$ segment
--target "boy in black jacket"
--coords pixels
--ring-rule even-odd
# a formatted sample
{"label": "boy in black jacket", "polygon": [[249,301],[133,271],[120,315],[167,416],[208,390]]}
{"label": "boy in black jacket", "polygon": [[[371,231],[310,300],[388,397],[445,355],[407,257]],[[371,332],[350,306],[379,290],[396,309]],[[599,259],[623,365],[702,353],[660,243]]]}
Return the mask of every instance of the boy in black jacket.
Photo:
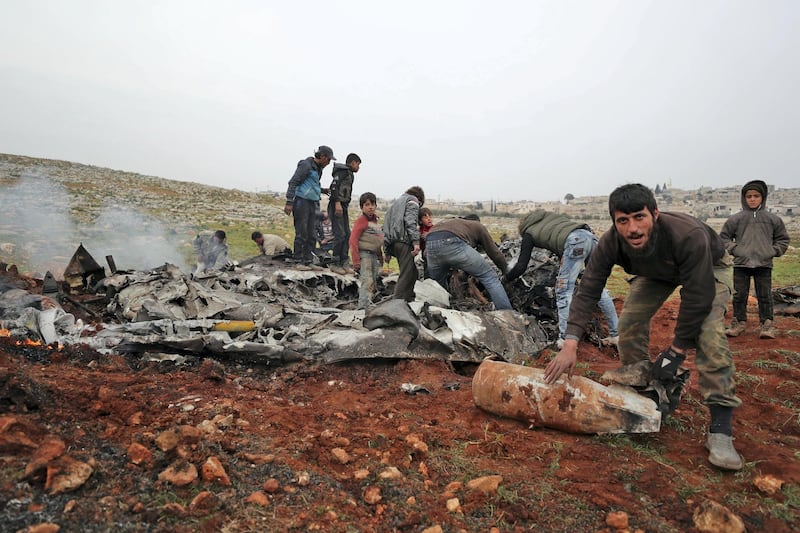
{"label": "boy in black jacket", "polygon": [[356,153],[350,153],[346,158],[346,164],[335,163],[332,172],[333,178],[329,189],[330,195],[327,211],[333,227],[334,241],[332,250],[333,262],[331,266],[341,269],[345,268],[348,258],[349,239],[351,234],[348,209],[351,198],[354,179],[354,174],[360,170],[361,159]]}

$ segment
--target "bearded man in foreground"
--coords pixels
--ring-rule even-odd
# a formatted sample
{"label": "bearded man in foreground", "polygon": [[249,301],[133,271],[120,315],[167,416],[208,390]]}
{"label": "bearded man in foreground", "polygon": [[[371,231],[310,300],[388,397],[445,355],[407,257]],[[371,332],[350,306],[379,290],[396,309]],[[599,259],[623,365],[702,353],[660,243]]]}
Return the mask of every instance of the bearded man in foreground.
{"label": "bearded man in foreground", "polygon": [[[740,470],[744,464],[732,443],[732,411],[742,403],[735,393],[734,364],[724,331],[724,315],[732,293],[732,264],[718,235],[700,220],[682,213],[659,212],[653,192],[641,184],[629,184],[616,188],[609,197],[609,211],[614,225],[601,238],[591,257],[570,307],[566,336],[563,347],[545,369],[545,380],[552,384],[565,372],[571,377],[577,361],[577,347],[614,266],[618,265],[633,276],[619,322],[619,353],[623,368],[644,364],[649,370],[651,379],[664,383],[674,379],[689,350],[695,349],[695,365],[699,373],[699,389],[710,410],[711,420],[706,442],[710,462],[721,469]],[[649,345],[650,321],[656,312],[679,285],[681,300],[672,343],[650,364]]]}

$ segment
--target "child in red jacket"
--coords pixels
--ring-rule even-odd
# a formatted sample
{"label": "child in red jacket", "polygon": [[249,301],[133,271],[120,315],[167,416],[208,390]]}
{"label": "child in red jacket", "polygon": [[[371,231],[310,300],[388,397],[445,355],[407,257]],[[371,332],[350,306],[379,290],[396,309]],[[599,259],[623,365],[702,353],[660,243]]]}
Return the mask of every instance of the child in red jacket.
{"label": "child in red jacket", "polygon": [[376,214],[377,199],[374,193],[366,192],[359,197],[359,204],[362,210],[362,215],[356,219],[352,228],[349,243],[354,270],[359,271],[359,292],[358,309],[367,309],[372,303],[372,299],[377,291],[377,282],[379,269],[384,261],[382,250],[384,235]]}

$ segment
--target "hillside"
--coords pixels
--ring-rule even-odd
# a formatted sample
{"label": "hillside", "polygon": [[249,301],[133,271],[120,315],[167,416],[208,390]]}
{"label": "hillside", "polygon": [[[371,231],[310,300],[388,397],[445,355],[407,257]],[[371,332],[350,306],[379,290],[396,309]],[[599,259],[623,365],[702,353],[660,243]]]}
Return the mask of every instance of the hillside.
{"label": "hillside", "polygon": [[[69,162],[5,154],[0,154],[0,210],[4,215],[0,220],[0,261],[18,264],[22,270],[40,273],[51,269],[57,276],[79,243],[83,242],[95,258],[113,255],[119,268],[151,268],[168,261],[183,268],[192,262],[191,240],[198,230],[221,229],[227,231],[231,259],[240,260],[253,256],[256,249],[248,237],[253,230],[278,234],[292,244],[294,233],[290,218],[283,213],[282,194],[256,193],[173,180]],[[503,233],[515,238],[518,214],[534,208],[553,209],[588,222],[599,232],[608,227],[606,197],[576,197],[568,205],[525,201],[497,205],[497,212],[476,211],[497,241]],[[738,186],[719,190],[675,191],[676,199],[668,195],[669,204],[661,207],[707,216],[709,206],[724,206],[727,211],[738,210]],[[453,214],[463,214],[490,207],[490,203],[468,204],[450,201],[438,202],[432,199],[428,203],[437,218]],[[775,196],[787,206],[800,202],[800,189],[786,189]],[[800,235],[800,216],[783,216],[791,235]],[[709,224],[717,230],[725,220],[712,214]],[[390,198],[379,201],[380,214]]]}
{"label": "hillside", "polygon": [[24,269],[57,271],[58,262],[69,258],[81,241],[97,259],[112,254],[121,268],[150,268],[169,261],[182,266],[191,259],[191,240],[196,232],[203,229],[222,229],[231,234],[230,243],[233,258],[249,257],[255,251],[248,235],[255,229],[282,234],[285,238],[289,237],[290,220],[282,211],[282,203],[270,195],[246,192],[160,178],[67,162],[0,154],[0,208],[5,215],[0,221],[0,259],[18,264]]}

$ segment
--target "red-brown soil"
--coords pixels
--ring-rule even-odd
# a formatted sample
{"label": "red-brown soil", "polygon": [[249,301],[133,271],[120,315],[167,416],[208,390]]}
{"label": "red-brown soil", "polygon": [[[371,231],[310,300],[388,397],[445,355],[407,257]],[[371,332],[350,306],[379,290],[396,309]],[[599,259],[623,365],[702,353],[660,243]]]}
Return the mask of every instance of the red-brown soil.
{"label": "red-brown soil", "polygon": [[[434,361],[356,361],[327,366],[252,367],[210,360],[180,366],[98,354],[74,344],[55,354],[44,348],[19,348],[8,339],[0,339],[0,376],[18,383],[20,405],[0,404],[0,474],[0,531],[14,531],[45,522],[61,525],[61,531],[420,531],[437,525],[444,531],[615,531],[605,520],[613,511],[627,512],[630,531],[696,531],[692,512],[707,498],[721,503],[741,518],[749,531],[787,532],[800,530],[800,352],[800,318],[777,317],[780,338],[760,341],[754,329],[732,341],[742,407],[734,413],[735,444],[747,462],[741,473],[724,473],[709,465],[703,445],[709,418],[698,391],[695,370],[682,404],[657,434],[603,436],[573,435],[499,418],[473,406],[470,381],[476,365],[456,366]],[[51,496],[42,474],[21,479],[37,445],[49,435],[65,441],[65,454],[94,466],[89,480],[73,491]],[[217,458],[231,482],[198,479],[181,488],[159,479],[159,474],[178,459],[200,471],[211,456]],[[619,364],[611,350],[581,344],[579,373],[593,377]],[[653,320],[653,354],[670,341],[678,304],[671,300]],[[164,453],[156,444],[160,434],[185,424],[212,430],[186,433],[176,448]],[[503,476],[498,489],[487,493],[467,488],[468,481],[486,475]],[[773,496],[760,492],[753,481],[769,473],[785,483]],[[411,395],[401,391],[403,382],[424,385],[430,392]],[[144,459],[128,448],[137,442]],[[20,444],[21,435],[33,444]]]}

